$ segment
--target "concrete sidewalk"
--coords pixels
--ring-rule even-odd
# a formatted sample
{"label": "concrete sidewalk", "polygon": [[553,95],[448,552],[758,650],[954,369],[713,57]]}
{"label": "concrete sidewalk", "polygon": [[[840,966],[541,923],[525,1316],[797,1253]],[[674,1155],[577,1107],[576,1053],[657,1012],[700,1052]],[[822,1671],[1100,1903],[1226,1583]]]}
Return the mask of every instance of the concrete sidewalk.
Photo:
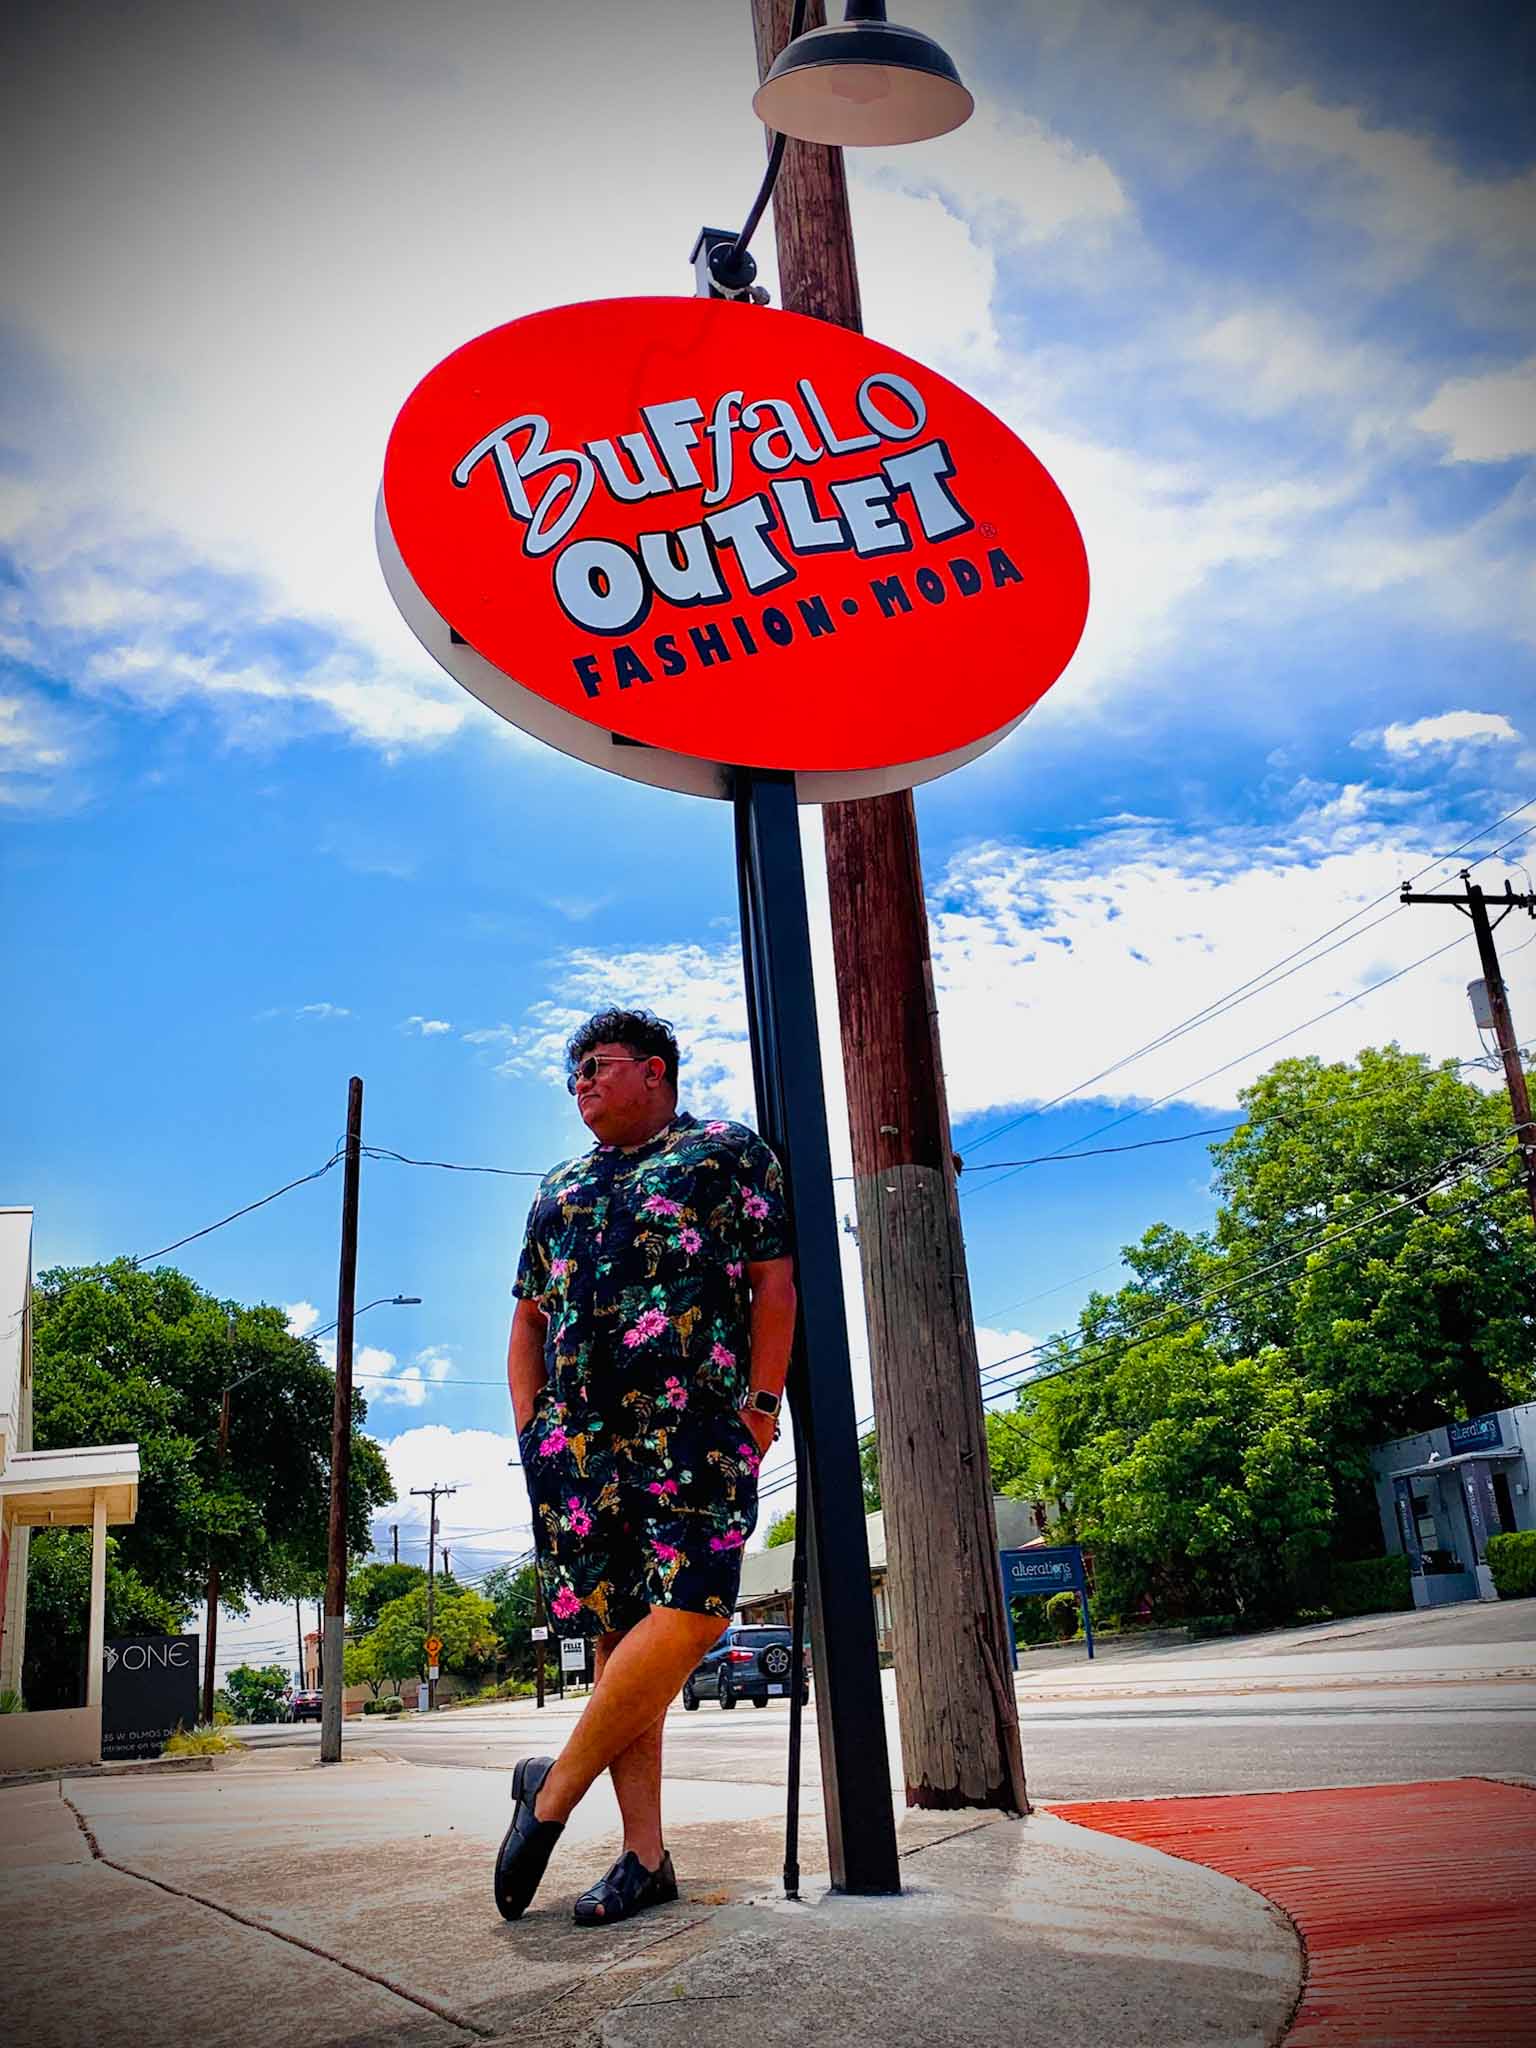
{"label": "concrete sidewalk", "polygon": [[197,1778],[84,1780],[0,1790],[1,2032],[30,2048],[243,2043],[277,2029],[290,2047],[537,2041],[543,2048],[683,2048],[727,2035],[756,2043],[941,2044],[1049,2043],[1264,2048],[1280,2038],[1299,1993],[1303,1965],[1296,1935],[1281,1913],[1231,1878],[1041,1813],[1021,1822],[975,1815],[907,1815],[900,1828],[907,1892],[889,1901],[826,1896],[821,1812],[811,1795],[803,1820],[803,1905],[781,1898],[782,1794],[771,1786],[668,1782],[669,1841],[679,1873],[680,1901],[607,1931],[576,1928],[569,1902],[617,1853],[617,1814],[606,1784],[594,1790],[565,1834],[531,1914],[507,1927],[490,1902],[490,1865],[509,1812],[506,1773],[406,1765],[353,1746],[353,1761],[331,1770],[277,1751],[252,1752]]}

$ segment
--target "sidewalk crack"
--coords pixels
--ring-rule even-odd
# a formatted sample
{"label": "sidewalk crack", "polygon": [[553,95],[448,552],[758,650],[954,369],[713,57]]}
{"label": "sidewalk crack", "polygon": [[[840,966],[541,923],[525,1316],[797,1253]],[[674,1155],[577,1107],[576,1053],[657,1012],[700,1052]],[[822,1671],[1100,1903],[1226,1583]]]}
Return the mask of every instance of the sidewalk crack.
{"label": "sidewalk crack", "polygon": [[492,2039],[495,2031],[427,1997],[297,1935],[270,1925],[218,1900],[134,1868],[106,1855],[79,1807],[61,1792],[95,1860],[115,1871],[221,1915],[239,1925],[277,1939],[380,1989],[477,2039]]}

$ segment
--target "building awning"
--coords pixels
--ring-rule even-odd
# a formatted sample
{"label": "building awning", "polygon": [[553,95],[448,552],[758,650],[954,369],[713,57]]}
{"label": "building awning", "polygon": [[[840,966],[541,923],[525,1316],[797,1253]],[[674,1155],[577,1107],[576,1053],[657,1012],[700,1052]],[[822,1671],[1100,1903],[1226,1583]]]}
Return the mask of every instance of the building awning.
{"label": "building awning", "polygon": [[1407,1468],[1400,1468],[1383,1476],[1391,1480],[1432,1476],[1475,1463],[1519,1461],[1523,1458],[1523,1451],[1517,1447],[1498,1448],[1477,1450],[1439,1458]]}
{"label": "building awning", "polygon": [[108,1523],[122,1524],[135,1520],[140,1472],[137,1444],[20,1452],[9,1457],[0,1476],[0,1511],[8,1525],[51,1526],[87,1526],[92,1522],[94,1497],[104,1495]]}

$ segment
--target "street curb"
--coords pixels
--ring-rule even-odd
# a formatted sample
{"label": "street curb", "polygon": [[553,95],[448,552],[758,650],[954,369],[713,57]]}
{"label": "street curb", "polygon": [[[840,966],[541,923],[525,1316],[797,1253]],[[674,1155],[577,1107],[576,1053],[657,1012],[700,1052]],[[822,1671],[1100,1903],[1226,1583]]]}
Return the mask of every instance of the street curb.
{"label": "street curb", "polygon": [[63,1766],[0,1774],[0,1789],[12,1786],[64,1782],[80,1779],[110,1779],[115,1777],[152,1775],[180,1771],[211,1771],[219,1759],[212,1754]]}

